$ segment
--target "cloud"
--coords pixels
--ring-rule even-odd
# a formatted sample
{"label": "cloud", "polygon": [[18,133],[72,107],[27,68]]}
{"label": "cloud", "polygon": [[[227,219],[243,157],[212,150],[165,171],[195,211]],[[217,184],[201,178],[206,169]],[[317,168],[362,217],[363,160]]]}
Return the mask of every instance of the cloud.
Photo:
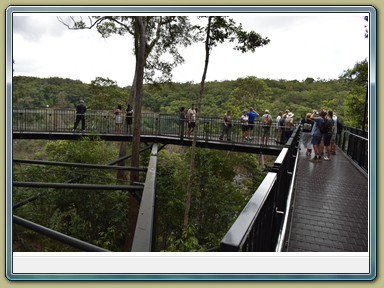
{"label": "cloud", "polygon": [[41,15],[37,16],[13,16],[13,33],[17,35],[21,35],[25,40],[34,42],[38,42],[41,38],[46,37],[61,37],[65,33],[66,29],[56,18],[56,16],[50,15]]}
{"label": "cloud", "polygon": [[[249,76],[263,78],[293,80],[304,80],[308,77],[324,79],[335,79],[345,70],[353,67],[356,62],[363,61],[369,54],[369,41],[364,38],[364,27],[365,23],[363,14],[328,14],[290,15],[282,14],[276,15],[254,14],[232,16],[237,23],[242,23],[245,30],[253,30],[260,33],[262,37],[268,37],[271,41],[268,45],[256,49],[255,53],[243,53],[233,50],[233,43],[228,43],[214,47],[211,54],[207,77],[207,81],[233,80]],[[135,62],[132,52],[132,37],[128,35],[122,36],[115,35],[104,40],[95,29],[87,30],[69,30],[52,15],[31,14],[27,17],[17,16],[14,20],[13,56],[15,60],[15,75],[25,75],[39,77],[58,77],[78,79],[88,84],[97,77],[108,78],[117,82],[119,86],[132,85]],[[198,43],[186,48],[181,46],[180,50],[186,62],[173,71],[173,81],[178,82],[192,81],[198,84],[202,77],[205,53],[203,43]]]}

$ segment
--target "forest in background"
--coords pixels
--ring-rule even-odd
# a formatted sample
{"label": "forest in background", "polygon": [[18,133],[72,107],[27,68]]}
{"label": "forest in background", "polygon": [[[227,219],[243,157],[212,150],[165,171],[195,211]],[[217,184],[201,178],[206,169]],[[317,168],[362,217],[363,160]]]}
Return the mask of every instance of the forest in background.
{"label": "forest in background", "polygon": [[[156,251],[203,251],[217,246],[232,223],[257,188],[274,159],[270,157],[267,161],[266,169],[260,169],[258,155],[202,149],[197,149],[196,172],[194,182],[190,225],[187,230],[182,229],[190,151],[187,147],[168,146],[159,153],[157,177]],[[232,109],[234,117],[251,106],[260,113],[267,108],[274,117],[280,111],[290,109],[298,118],[313,110],[328,109],[335,110],[340,120],[347,125],[360,128],[363,113],[365,92],[363,83],[358,82],[356,71],[364,71],[368,64],[363,60],[337,80],[325,80],[308,78],[303,82],[295,81],[260,79],[253,77],[241,78],[234,81],[210,82],[206,83],[202,106],[200,110],[201,115],[219,116]],[[14,188],[13,204],[38,194],[38,200],[16,209],[15,214],[42,225],[113,251],[124,251],[129,212],[126,204],[130,196],[128,192],[118,191],[93,191],[27,188]],[[53,77],[44,79],[18,76],[13,78],[13,108],[41,108],[45,107],[73,109],[81,98],[91,110],[113,110],[118,103],[125,107],[130,87],[119,88],[112,79],[97,78],[89,84],[74,80]],[[32,159],[67,162],[105,164],[118,158],[118,144],[85,138],[81,141],[49,141],[13,140],[13,158]],[[14,164],[13,176],[15,181],[54,182],[65,182],[78,177],[78,183],[107,184],[122,184],[116,177],[116,173],[85,170],[81,168],[53,167]],[[144,111],[171,114],[177,114],[180,107],[189,107],[195,101],[199,87],[193,83],[164,83],[144,86]],[[73,249],[15,225],[14,234],[14,251],[73,251]],[[140,157],[144,167],[148,162],[149,152]]]}

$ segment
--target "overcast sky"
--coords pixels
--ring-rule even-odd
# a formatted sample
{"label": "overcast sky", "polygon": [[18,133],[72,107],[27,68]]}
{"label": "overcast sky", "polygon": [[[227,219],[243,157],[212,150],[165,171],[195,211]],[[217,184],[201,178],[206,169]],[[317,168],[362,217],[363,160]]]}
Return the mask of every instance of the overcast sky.
{"label": "overcast sky", "polygon": [[[347,69],[353,68],[356,62],[360,62],[369,57],[369,41],[364,38],[364,26],[368,23],[363,19],[368,13],[332,13],[292,14],[287,13],[273,14],[251,13],[253,14],[230,15],[248,31],[253,30],[272,41],[267,45],[256,49],[254,53],[243,53],[233,50],[233,44],[226,44],[213,48],[206,81],[234,80],[242,77],[253,76],[260,78],[295,80],[304,81],[308,76],[317,79],[335,79]],[[132,36],[113,36],[103,40],[96,30],[69,30],[58,21],[55,14],[38,14],[28,13],[27,16],[13,16],[13,42],[14,76],[55,77],[69,78],[89,83],[97,77],[109,78],[122,87],[132,84],[135,63],[132,53]],[[202,77],[205,53],[203,44],[196,44],[180,51],[187,62],[173,71],[173,82],[192,82],[199,83]],[[196,18],[196,14],[189,17]]]}

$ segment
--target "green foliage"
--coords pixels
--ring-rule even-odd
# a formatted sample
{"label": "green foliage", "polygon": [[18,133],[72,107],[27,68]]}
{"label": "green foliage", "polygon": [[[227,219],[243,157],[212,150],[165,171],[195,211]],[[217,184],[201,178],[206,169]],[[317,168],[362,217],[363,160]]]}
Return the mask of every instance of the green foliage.
{"label": "green foliage", "polygon": [[87,102],[92,96],[87,85],[78,80],[64,79],[56,77],[42,79],[33,77],[18,76],[13,78],[12,93],[13,108],[45,108],[46,106],[58,108],[74,108],[74,106],[81,98]]}
{"label": "green foliage", "polygon": [[[74,189],[49,189],[45,190],[37,188],[14,188],[13,195],[13,203],[17,203],[32,196],[39,196],[37,200],[21,207],[16,210],[16,214],[31,221],[91,243],[104,247],[113,251],[123,251],[124,241],[128,223],[127,219],[128,215],[127,205],[130,195],[125,191],[98,191]],[[25,165],[14,166],[14,181],[50,182],[63,183],[68,182],[116,185],[116,172],[72,167]],[[81,141],[51,141],[46,144],[46,160],[62,162],[89,163],[105,164],[115,158],[118,150],[113,144],[101,141],[85,139]],[[57,242],[44,238],[39,245],[34,245],[45,251],[76,251],[72,247],[57,245]],[[22,245],[26,240],[35,241],[35,236],[26,230],[19,233],[15,239],[19,251],[27,251],[31,245]]]}
{"label": "green foliage", "polygon": [[[260,169],[257,155],[253,155],[204,149],[197,149],[196,164],[190,215],[190,225],[185,231],[182,226],[189,169],[190,149],[169,145],[159,153],[157,181],[156,251],[201,251],[218,246],[221,239],[263,179],[266,172]],[[344,124],[359,127],[362,120],[366,88],[367,62],[363,60],[337,80],[326,80],[307,78],[304,82],[264,79],[253,77],[240,78],[234,81],[207,82],[200,116],[222,116],[227,109],[232,110],[234,119],[239,117],[242,110],[253,106],[260,114],[265,109],[270,110],[272,116],[289,108],[298,118],[315,109],[335,109],[339,118]],[[17,209],[15,214],[37,223],[114,251],[123,251],[127,227],[129,193],[120,191],[99,191],[26,188],[13,188],[13,203],[17,203],[30,197],[39,195],[37,200]],[[14,77],[13,102],[15,108],[32,108],[49,106],[53,108],[73,108],[78,99],[83,99],[93,108],[111,109],[125,99],[130,89],[118,87],[113,80],[97,77],[90,85],[67,79],[54,78],[42,79],[27,77]],[[14,140],[14,158],[42,159],[53,161],[104,164],[117,157],[119,148],[115,145],[94,138],[81,141],[36,141]],[[62,183],[75,179],[79,183],[116,184],[116,172],[63,167],[13,164],[13,181],[56,182]],[[156,85],[145,85],[144,105],[148,111],[176,114],[181,106],[188,108],[195,102],[200,86],[192,83],[164,83]],[[72,248],[16,226],[13,237],[16,251],[76,251]],[[142,165],[146,165],[149,158],[149,152],[141,156]]]}
{"label": "green foliage", "polygon": [[183,228],[183,218],[188,178],[190,149],[169,145],[168,149],[164,149],[159,154],[157,176],[157,206],[156,229],[157,233],[156,244],[156,250],[175,251],[193,251],[191,250],[182,250],[193,247],[194,251],[206,250],[218,246],[221,240],[257,187],[266,174],[259,169],[258,160],[254,155],[205,149],[197,149],[196,162],[196,173],[194,178],[190,217],[190,225],[186,232]]}
{"label": "green foliage", "polygon": [[171,252],[195,252],[204,251],[203,247],[200,246],[197,238],[195,234],[196,234],[196,228],[191,225],[184,229],[180,236],[172,233],[170,237],[170,244],[167,250],[164,251]]}

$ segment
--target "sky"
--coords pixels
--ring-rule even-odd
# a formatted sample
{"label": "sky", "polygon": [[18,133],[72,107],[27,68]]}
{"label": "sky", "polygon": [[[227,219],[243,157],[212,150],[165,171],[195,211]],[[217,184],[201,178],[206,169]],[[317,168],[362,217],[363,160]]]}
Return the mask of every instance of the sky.
{"label": "sky", "polygon": [[[242,53],[233,49],[233,43],[228,43],[212,48],[206,81],[222,81],[254,76],[261,79],[290,80],[304,81],[307,77],[324,80],[337,79],[343,72],[369,57],[369,40],[364,37],[366,22],[364,18],[368,13],[313,13],[309,14],[275,13],[251,13],[247,14],[228,14],[247,31],[253,30],[262,36],[270,38],[270,44],[257,48],[255,52]],[[43,14],[31,13],[13,15],[13,42],[14,76],[28,76],[44,78],[53,77],[69,78],[89,83],[97,77],[108,78],[116,82],[120,87],[131,86],[135,67],[132,44],[133,40],[130,35],[120,36],[116,34],[104,40],[96,30],[70,30],[57,20],[58,14],[48,13]],[[203,73],[205,53],[203,44],[199,43],[180,50],[186,62],[173,70],[173,81],[182,83],[187,82],[200,83]],[[194,20],[198,15],[190,15]]]}

